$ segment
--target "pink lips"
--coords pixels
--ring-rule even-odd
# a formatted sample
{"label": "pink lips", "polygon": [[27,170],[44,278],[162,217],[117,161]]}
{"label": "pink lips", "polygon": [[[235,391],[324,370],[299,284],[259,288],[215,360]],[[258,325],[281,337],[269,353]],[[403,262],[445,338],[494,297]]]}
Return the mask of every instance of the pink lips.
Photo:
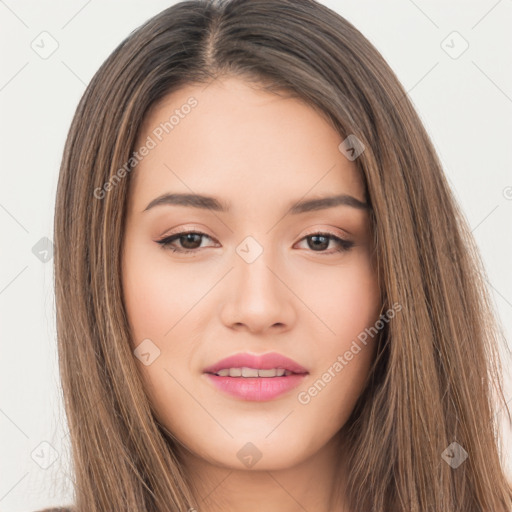
{"label": "pink lips", "polygon": [[[270,400],[296,387],[308,373],[306,369],[291,359],[277,353],[271,353],[260,355],[254,355],[246,353],[240,353],[224,359],[204,369],[204,372],[216,388],[230,395],[244,400],[257,401],[265,401]],[[244,367],[258,369],[266,369],[281,368],[293,372],[293,374],[279,377],[222,377],[214,374],[222,369],[237,368]]]}
{"label": "pink lips", "polygon": [[274,352],[261,355],[254,355],[247,353],[240,353],[221,360],[214,364],[204,369],[204,373],[215,373],[222,369],[233,368],[240,368],[244,367],[260,369],[282,368],[299,374],[308,373],[308,371],[296,362],[280,354]]}

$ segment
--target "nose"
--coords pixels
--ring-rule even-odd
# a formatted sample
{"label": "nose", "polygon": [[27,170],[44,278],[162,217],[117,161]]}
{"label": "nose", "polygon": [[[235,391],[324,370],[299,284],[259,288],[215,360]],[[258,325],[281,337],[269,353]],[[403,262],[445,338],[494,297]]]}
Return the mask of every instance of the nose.
{"label": "nose", "polygon": [[283,331],[291,329],[296,317],[296,298],[291,290],[293,287],[289,280],[271,255],[271,251],[264,250],[254,261],[246,260],[236,254],[234,260],[234,268],[229,274],[224,285],[224,297],[221,313],[221,320],[229,328],[239,330],[247,330],[252,333],[264,333],[270,330]]}

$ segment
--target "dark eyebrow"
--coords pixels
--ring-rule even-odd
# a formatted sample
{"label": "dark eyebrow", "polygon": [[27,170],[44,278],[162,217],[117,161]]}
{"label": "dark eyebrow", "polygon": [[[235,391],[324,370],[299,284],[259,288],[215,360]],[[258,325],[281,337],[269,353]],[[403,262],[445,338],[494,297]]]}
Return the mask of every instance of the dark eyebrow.
{"label": "dark eyebrow", "polygon": [[[145,207],[144,212],[159,205],[173,205],[190,207],[204,209],[208,209],[219,212],[229,212],[229,205],[213,197],[198,194],[168,193],[160,196],[154,199]],[[307,212],[325,209],[341,205],[349,206],[357,209],[366,210],[370,208],[368,204],[359,200],[352,196],[344,194],[300,201],[294,204],[289,208],[288,213],[293,214],[299,214]]]}
{"label": "dark eyebrow", "polygon": [[300,214],[302,213],[330,208],[340,205],[349,206],[358,209],[365,210],[369,209],[369,205],[367,203],[363,202],[352,196],[345,194],[335,195],[316,199],[304,200],[298,202],[291,206],[289,213],[292,214]]}
{"label": "dark eyebrow", "polygon": [[160,205],[173,205],[190,207],[204,209],[208,209],[220,212],[227,212],[229,209],[229,205],[225,204],[213,197],[196,194],[172,193],[164,194],[154,199],[148,204],[144,210],[145,211]]}

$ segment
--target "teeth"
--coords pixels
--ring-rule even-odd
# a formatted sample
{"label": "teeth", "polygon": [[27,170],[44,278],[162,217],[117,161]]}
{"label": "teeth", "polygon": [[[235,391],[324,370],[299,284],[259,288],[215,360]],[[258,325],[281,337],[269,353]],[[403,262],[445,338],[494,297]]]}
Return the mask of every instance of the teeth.
{"label": "teeth", "polygon": [[280,376],[284,375],[284,369],[268,369],[264,370],[258,370],[258,376],[263,377],[271,377]]}
{"label": "teeth", "polygon": [[[259,370],[245,367],[241,368],[241,373],[242,377],[258,377],[259,375]],[[233,375],[232,373],[233,369],[230,369],[230,376],[234,376]],[[239,369],[235,369],[236,372]]]}
{"label": "teeth", "polygon": [[217,372],[216,375],[221,376],[253,378],[256,377],[276,377],[286,376],[292,374],[292,372],[281,368],[269,369],[256,369],[245,367],[240,368],[235,368],[223,369]]}

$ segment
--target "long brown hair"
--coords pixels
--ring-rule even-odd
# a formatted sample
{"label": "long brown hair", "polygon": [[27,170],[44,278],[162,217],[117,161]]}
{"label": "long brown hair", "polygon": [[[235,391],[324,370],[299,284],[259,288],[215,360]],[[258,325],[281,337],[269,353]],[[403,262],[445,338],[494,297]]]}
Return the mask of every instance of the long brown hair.
{"label": "long brown hair", "polygon": [[[348,501],[353,512],[470,511],[502,512],[512,510],[512,493],[501,465],[495,412],[504,405],[497,348],[503,337],[488,297],[485,272],[469,228],[451,192],[432,143],[397,77],[371,43],[344,18],[314,0],[190,0],[173,5],[138,28],[115,49],[93,78],[80,101],[67,138],[58,185],[54,227],[56,300],[59,364],[71,440],[76,509],[80,512],[202,510],[178,453],[179,441],[156,421],[130,347],[130,329],[123,303],[120,256],[129,186],[137,164],[128,167],[145,113],[167,94],[187,84],[206,84],[218,77],[234,75],[259,84],[269,91],[285,91],[307,102],[328,119],[343,138],[354,134],[367,148],[356,161],[371,207],[378,275],[385,307],[398,302],[403,309],[383,330],[368,383],[342,433],[349,455]],[[446,462],[446,449],[469,455],[457,468]]]}

